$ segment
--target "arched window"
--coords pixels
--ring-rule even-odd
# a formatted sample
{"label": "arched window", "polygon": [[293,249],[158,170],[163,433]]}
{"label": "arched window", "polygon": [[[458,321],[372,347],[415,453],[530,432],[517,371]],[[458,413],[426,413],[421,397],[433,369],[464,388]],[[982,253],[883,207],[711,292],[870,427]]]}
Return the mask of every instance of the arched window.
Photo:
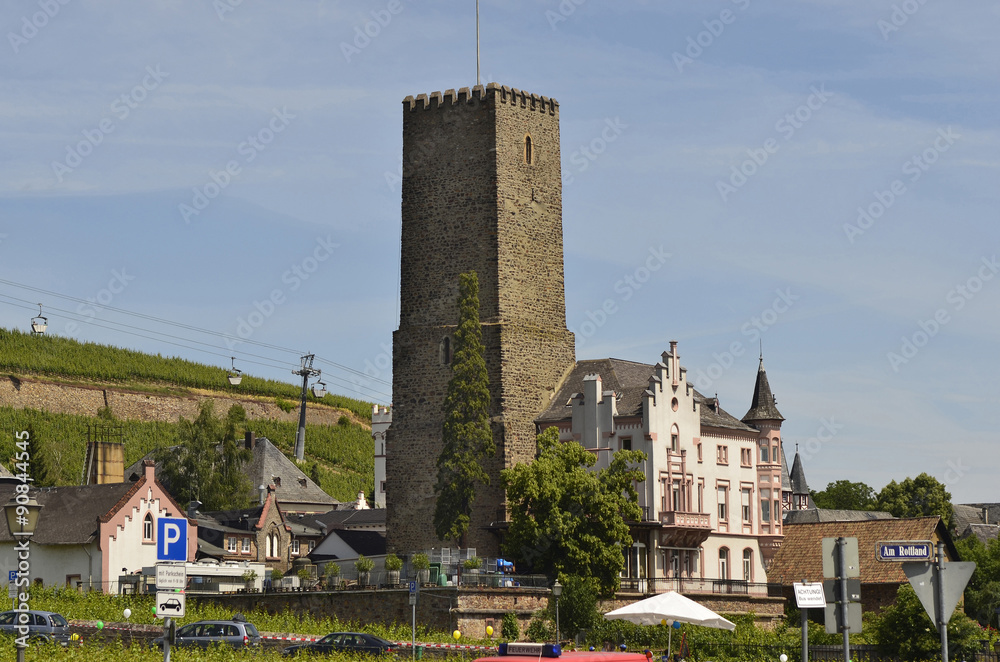
{"label": "arched window", "polygon": [[529,134],[525,136],[524,151],[524,155],[525,163],[531,165],[533,162],[533,149],[532,140]]}
{"label": "arched window", "polygon": [[729,549],[724,547],[719,550],[719,578],[724,580],[730,578],[729,571]]}
{"label": "arched window", "polygon": [[671,429],[670,444],[670,450],[675,453],[679,452],[679,430],[678,425],[674,424]]}
{"label": "arched window", "polygon": [[273,557],[272,550],[271,541],[271,537],[267,536],[265,539],[265,557]]}
{"label": "arched window", "polygon": [[147,513],[143,521],[143,541],[153,541],[154,537],[154,521],[151,513]]}
{"label": "arched window", "polygon": [[743,552],[743,579],[748,582],[752,581],[752,549],[746,548]]}

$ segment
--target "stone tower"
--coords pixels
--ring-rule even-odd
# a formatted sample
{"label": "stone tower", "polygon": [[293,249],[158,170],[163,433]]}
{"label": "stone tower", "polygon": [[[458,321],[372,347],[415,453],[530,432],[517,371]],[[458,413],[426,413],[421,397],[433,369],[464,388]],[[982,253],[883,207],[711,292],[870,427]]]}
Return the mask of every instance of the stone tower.
{"label": "stone tower", "polygon": [[495,525],[507,519],[498,472],[519,462],[532,462],[536,452],[534,419],[547,407],[558,386],[574,365],[574,337],[566,328],[561,209],[561,173],[558,104],[556,100],[492,84],[406,98],[403,103],[403,160],[400,324],[393,341],[393,415],[387,438],[386,465],[387,544],[400,553],[442,546],[432,527],[435,499],[436,461],[442,447],[443,402],[451,372],[451,336],[458,322],[458,274],[476,270],[480,287],[480,313],[491,394],[491,417],[498,456],[486,465],[492,484],[478,489],[466,542],[482,556],[496,556],[500,547]]}

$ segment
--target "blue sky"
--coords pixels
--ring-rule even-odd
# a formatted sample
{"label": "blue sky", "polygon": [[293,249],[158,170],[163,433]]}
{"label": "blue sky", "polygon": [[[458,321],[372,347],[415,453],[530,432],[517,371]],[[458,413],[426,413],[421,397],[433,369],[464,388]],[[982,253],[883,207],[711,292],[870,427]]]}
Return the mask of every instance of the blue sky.
{"label": "blue sky", "polygon": [[[995,501],[1000,385],[995,378],[1000,296],[997,250],[1000,5],[909,0],[675,1],[482,0],[482,78],[552,97],[561,103],[567,323],[577,335],[577,358],[613,357],[653,363],[675,338],[691,381],[739,417],[749,408],[760,342],[791,452],[798,442],[812,488],[842,478],[881,486],[925,471],[946,483],[956,502]],[[24,329],[42,301],[52,332],[227,366],[232,354],[247,372],[290,380],[300,352],[316,352],[330,389],[385,403],[391,400],[389,350],[397,315],[402,98],[475,84],[475,3],[471,0],[416,3],[409,0],[317,2],[38,0],[0,4],[0,325]],[[166,325],[166,320],[229,337]],[[105,305],[156,318],[128,317]]]}

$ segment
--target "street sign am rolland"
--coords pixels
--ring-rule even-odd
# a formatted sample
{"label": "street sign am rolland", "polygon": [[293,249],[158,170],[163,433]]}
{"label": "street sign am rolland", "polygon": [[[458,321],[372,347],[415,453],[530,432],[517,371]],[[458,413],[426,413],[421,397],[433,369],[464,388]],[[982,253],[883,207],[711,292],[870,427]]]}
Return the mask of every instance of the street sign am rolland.
{"label": "street sign am rolland", "polygon": [[895,541],[877,542],[876,547],[876,556],[879,561],[929,561],[933,559],[934,551],[933,541],[927,541]]}

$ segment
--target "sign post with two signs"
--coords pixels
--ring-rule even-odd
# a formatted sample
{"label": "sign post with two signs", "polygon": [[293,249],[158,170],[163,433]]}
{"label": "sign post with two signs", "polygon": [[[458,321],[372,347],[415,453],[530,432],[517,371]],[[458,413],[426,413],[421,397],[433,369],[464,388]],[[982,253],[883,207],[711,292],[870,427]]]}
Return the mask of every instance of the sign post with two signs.
{"label": "sign post with two signs", "polygon": [[182,618],[185,614],[186,604],[184,590],[186,586],[186,565],[188,550],[188,522],[186,518],[160,517],[157,521],[156,609],[155,616],[164,619],[164,631],[163,646],[165,662],[170,662],[171,617]]}

